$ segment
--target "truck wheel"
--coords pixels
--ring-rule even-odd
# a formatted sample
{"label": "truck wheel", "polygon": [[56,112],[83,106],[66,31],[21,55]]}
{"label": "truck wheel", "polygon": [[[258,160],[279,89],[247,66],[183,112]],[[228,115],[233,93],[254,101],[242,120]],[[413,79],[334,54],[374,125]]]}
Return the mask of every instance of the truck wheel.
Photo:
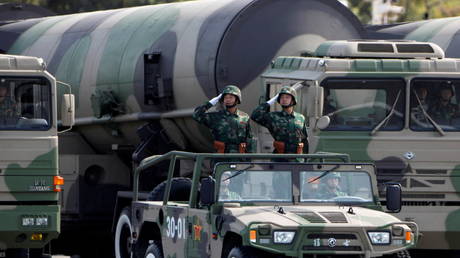
{"label": "truck wheel", "polygon": [[249,258],[264,257],[266,256],[262,255],[253,248],[249,247],[245,247],[239,246],[241,247],[236,247],[232,248],[228,256],[228,258]]}
{"label": "truck wheel", "polygon": [[405,251],[401,251],[394,254],[393,255],[392,257],[395,258],[411,258],[411,256],[408,250],[403,250]]}
{"label": "truck wheel", "polygon": [[[192,181],[188,178],[180,177],[172,178],[171,183],[171,187],[170,196],[169,200],[174,201],[188,201],[189,199],[191,189]],[[167,181],[164,181],[155,187],[149,194],[147,199],[150,201],[162,201],[163,199],[166,187]]]}
{"label": "truck wheel", "polygon": [[131,258],[131,237],[132,233],[131,218],[131,211],[130,207],[125,207],[121,212],[117,224],[115,234],[115,244],[114,242],[115,250],[115,254],[116,258]]}
{"label": "truck wheel", "polygon": [[160,243],[155,241],[155,242],[150,245],[147,249],[144,258],[163,258],[163,253],[161,248],[161,244]]}

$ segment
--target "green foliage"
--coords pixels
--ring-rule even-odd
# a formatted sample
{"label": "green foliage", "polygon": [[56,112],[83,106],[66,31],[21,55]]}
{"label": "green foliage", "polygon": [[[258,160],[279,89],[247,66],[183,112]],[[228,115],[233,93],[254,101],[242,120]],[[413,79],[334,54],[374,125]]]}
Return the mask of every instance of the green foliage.
{"label": "green foliage", "polygon": [[370,23],[371,19],[371,15],[372,11],[371,7],[371,3],[370,1],[356,0],[349,0],[349,7],[354,14],[358,17],[361,22],[361,23],[366,24]]}
{"label": "green foliage", "polygon": [[[430,19],[447,17],[460,16],[460,0],[399,0],[394,4],[405,8],[405,12],[397,18],[397,22],[402,22],[417,21],[425,19]],[[372,6],[371,0],[349,0],[349,6],[353,13],[358,16],[359,20],[364,24],[368,24],[371,20]]]}

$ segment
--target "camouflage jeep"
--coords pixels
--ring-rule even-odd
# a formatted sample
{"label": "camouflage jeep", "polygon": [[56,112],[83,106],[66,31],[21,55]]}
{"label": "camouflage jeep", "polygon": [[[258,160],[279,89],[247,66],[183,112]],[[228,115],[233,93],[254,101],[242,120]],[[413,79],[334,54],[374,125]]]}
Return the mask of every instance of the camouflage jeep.
{"label": "camouflage jeep", "polygon": [[[171,152],[164,155],[147,158],[136,171],[134,178],[134,198],[128,216],[120,216],[119,222],[130,218],[130,253],[135,257],[307,257],[317,255],[344,255],[360,257],[378,257],[386,254],[405,253],[407,249],[415,245],[418,232],[417,225],[411,222],[404,222],[383,211],[379,201],[373,164],[350,163],[348,155],[340,154],[201,154],[181,152]],[[140,172],[166,159],[170,160],[168,180],[158,187],[164,187],[163,201],[139,201],[138,180]],[[171,201],[176,194],[174,184],[182,181],[173,178],[174,166],[178,159],[195,159],[195,166],[188,200]],[[400,185],[387,185],[387,210],[398,212],[401,206]],[[214,169],[210,176],[204,175],[201,171],[203,160],[213,159]],[[281,156],[288,158],[304,158],[306,162],[298,163],[270,161]],[[229,158],[243,162],[228,162]]]}

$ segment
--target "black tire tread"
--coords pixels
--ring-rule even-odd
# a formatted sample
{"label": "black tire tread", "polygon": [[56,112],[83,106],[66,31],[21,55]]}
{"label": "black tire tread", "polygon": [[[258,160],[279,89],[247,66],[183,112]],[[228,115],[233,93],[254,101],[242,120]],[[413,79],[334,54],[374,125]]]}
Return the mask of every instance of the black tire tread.
{"label": "black tire tread", "polygon": [[157,241],[155,241],[151,244],[150,244],[146,251],[145,256],[143,257],[145,257],[150,253],[154,254],[156,258],[163,258],[163,252],[161,247],[161,243]]}

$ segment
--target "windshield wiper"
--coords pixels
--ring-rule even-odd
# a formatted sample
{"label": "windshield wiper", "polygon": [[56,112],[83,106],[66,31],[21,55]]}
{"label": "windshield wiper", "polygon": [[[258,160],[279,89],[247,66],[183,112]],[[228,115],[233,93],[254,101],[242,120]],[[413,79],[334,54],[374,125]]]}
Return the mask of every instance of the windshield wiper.
{"label": "windshield wiper", "polygon": [[329,173],[336,170],[336,169],[340,167],[339,165],[335,165],[333,168],[324,172],[319,176],[310,181],[309,179],[308,183],[312,183],[320,179],[325,176]]}
{"label": "windshield wiper", "polygon": [[375,134],[383,125],[387,125],[386,124],[393,115],[395,112],[396,106],[399,100],[400,94],[401,94],[401,90],[399,90],[395,101],[391,109],[389,114],[372,130],[370,134],[371,136],[375,135]]}
{"label": "windshield wiper", "polygon": [[246,170],[254,167],[254,164],[252,164],[247,167],[243,169],[236,171],[235,174],[221,181],[226,181],[230,179],[240,175],[244,173],[245,171],[246,173]]}
{"label": "windshield wiper", "polygon": [[417,93],[416,93],[414,89],[413,91],[416,98],[420,108],[421,108],[422,113],[425,117],[433,126],[438,132],[441,136],[445,136],[445,132],[444,131],[429,115],[424,108],[422,103],[421,102]]}

